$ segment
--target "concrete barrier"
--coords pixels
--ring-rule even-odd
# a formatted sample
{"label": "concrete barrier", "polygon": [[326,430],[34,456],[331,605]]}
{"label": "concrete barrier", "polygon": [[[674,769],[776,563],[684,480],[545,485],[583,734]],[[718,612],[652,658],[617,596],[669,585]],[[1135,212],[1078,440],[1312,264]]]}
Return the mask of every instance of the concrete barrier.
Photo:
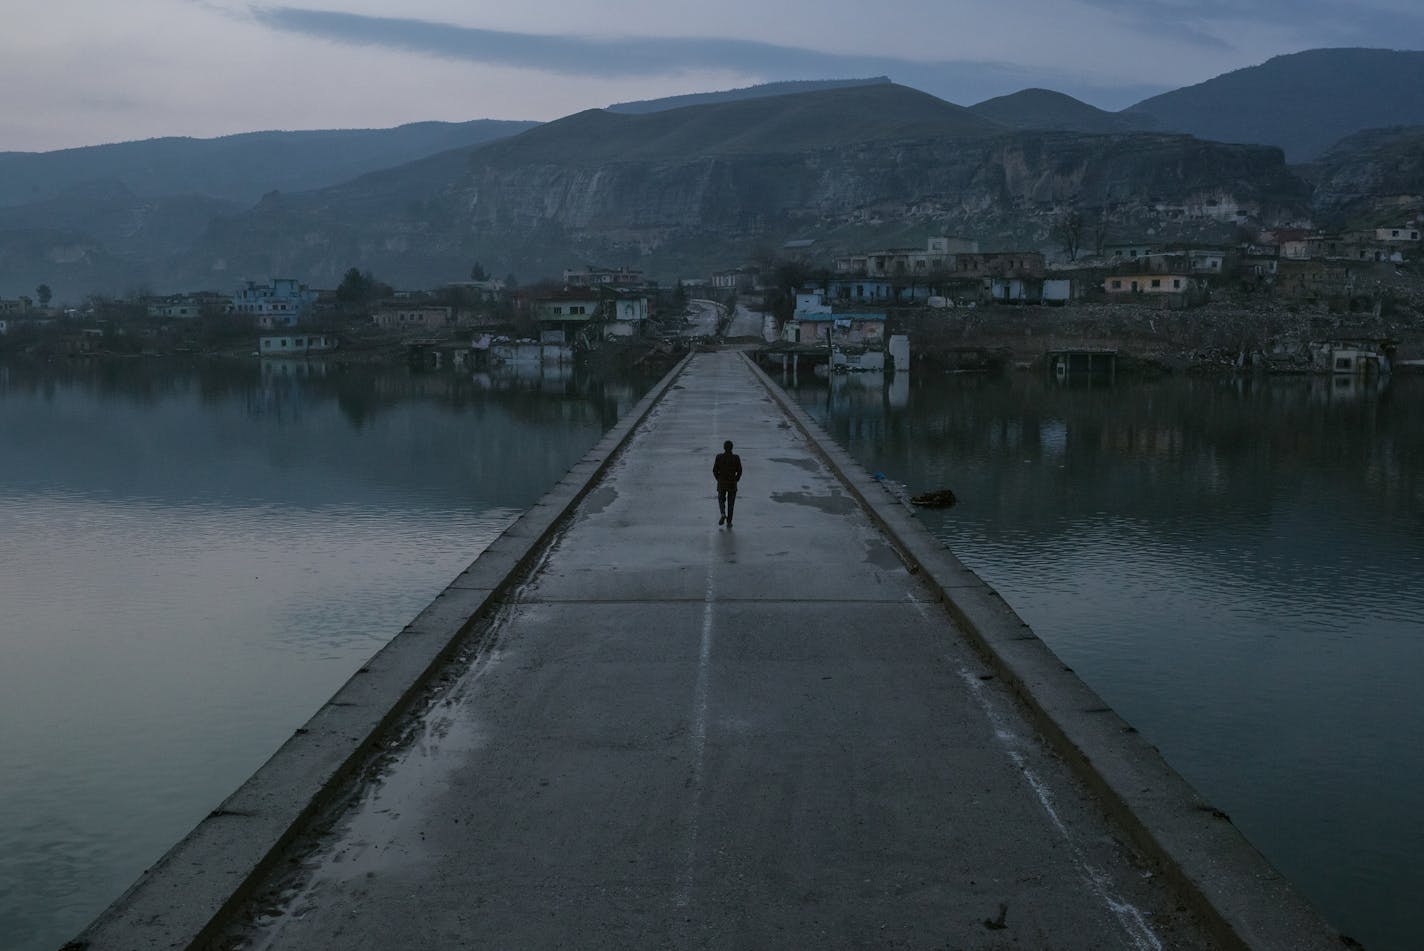
{"label": "concrete barrier", "polygon": [[1039,730],[1130,836],[1134,845],[1171,881],[1225,947],[1289,951],[1337,951],[1354,943],[1338,935],[1241,834],[1226,814],[1210,805],[1163,759],[1159,752],[1067,667],[998,594],[929,533],[909,509],[892,497],[749,357],[744,355],[774,400],[889,537],[911,570],[919,573],[987,662],[1022,700]]}
{"label": "concrete barrier", "polygon": [[230,915],[246,902],[301,830],[335,797],[373,751],[379,748],[452,657],[465,647],[472,629],[522,576],[686,366],[685,357],[542,498],[526,512],[362,668],[248,780],[143,875],[76,938],[64,946],[67,951],[129,951],[200,948],[216,937]]}

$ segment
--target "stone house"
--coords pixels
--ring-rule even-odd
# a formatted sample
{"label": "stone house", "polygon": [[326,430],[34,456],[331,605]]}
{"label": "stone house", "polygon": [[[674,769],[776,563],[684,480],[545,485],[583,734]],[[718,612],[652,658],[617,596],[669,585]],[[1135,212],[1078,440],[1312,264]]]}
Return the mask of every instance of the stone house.
{"label": "stone house", "polygon": [[714,272],[711,276],[711,287],[720,290],[728,290],[740,292],[753,290],[757,285],[760,278],[760,271],[756,268],[736,268]]}
{"label": "stone house", "polygon": [[1411,243],[1419,243],[1421,239],[1421,229],[1416,225],[1408,225],[1401,227],[1376,228],[1374,232],[1374,240],[1383,243],[1393,243],[1398,242]]}
{"label": "stone house", "polygon": [[1278,262],[1275,284],[1276,295],[1287,300],[1307,301],[1349,297],[1355,290],[1354,267],[1350,264],[1336,261],[1283,259]]}
{"label": "stone house", "polygon": [[646,283],[644,272],[638,269],[624,266],[613,268],[608,268],[593,266],[586,266],[578,268],[565,269],[563,273],[563,283],[566,288],[621,287],[643,287]]}
{"label": "stone house", "polygon": [[452,309],[447,306],[420,305],[401,307],[384,307],[377,310],[372,314],[372,321],[379,328],[385,330],[400,330],[415,329],[427,331],[442,328],[449,324],[452,316]]}

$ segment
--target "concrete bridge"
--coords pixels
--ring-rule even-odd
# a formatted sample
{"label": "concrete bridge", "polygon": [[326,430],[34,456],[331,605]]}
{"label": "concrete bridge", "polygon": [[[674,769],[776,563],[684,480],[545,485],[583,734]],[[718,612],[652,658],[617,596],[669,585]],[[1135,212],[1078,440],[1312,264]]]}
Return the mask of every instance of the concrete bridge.
{"label": "concrete bridge", "polygon": [[[263,767],[74,942],[82,948],[787,948],[1341,948],[1340,940],[1236,832],[1060,662],[991,590],[952,557],[739,352],[692,356],[362,670]],[[719,527],[709,468],[724,439],[733,439],[746,467],[733,529]]]}

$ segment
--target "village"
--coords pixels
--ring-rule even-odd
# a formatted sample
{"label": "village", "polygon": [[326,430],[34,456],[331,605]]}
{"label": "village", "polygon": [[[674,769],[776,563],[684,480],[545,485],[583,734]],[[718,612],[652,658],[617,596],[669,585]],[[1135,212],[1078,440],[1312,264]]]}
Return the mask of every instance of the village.
{"label": "village", "polygon": [[[914,359],[954,369],[1030,368],[1092,354],[1111,354],[1113,367],[1200,370],[1218,369],[1375,374],[1424,368],[1424,267],[1420,267],[1421,221],[1414,217],[1395,226],[1337,233],[1290,228],[1254,233],[1233,245],[1095,242],[1085,249],[1082,223],[1068,219],[1054,232],[1061,245],[1052,259],[1041,250],[981,250],[976,240],[934,235],[918,246],[821,255],[814,240],[793,240],[763,260],[661,285],[636,267],[571,266],[558,278],[525,285],[492,277],[476,262],[467,279],[424,290],[398,290],[353,267],[335,289],[316,289],[286,276],[245,282],[230,291],[92,298],[59,307],[43,283],[34,296],[0,300],[0,351],[50,358],[198,354],[241,358],[408,362],[417,369],[565,366],[593,353],[673,353],[694,342],[735,335],[765,348],[775,362],[807,360],[837,371],[883,370],[892,337],[913,342]],[[903,367],[910,358],[908,349],[888,361]]]}

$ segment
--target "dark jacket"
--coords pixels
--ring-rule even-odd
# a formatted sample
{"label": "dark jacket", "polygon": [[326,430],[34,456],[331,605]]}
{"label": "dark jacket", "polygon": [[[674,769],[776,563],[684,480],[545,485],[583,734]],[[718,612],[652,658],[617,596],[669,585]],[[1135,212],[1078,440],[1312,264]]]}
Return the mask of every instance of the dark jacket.
{"label": "dark jacket", "polygon": [[742,467],[740,458],[736,453],[725,452],[716,456],[713,467],[713,474],[719,489],[735,489],[742,475]]}

